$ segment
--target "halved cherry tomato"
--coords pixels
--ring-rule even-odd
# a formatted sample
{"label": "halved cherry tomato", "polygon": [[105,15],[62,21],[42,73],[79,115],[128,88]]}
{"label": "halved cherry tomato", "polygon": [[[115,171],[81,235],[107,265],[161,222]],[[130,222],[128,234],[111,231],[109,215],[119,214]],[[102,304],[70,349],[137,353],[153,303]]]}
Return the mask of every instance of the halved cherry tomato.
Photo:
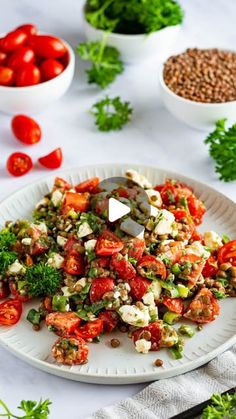
{"label": "halved cherry tomato", "polygon": [[49,169],[56,169],[60,167],[62,163],[63,157],[62,151],[61,148],[57,148],[48,154],[44,156],[39,158],[38,160],[40,164]]}
{"label": "halved cherry tomato", "polygon": [[117,325],[119,320],[119,315],[114,311],[108,310],[106,311],[100,312],[99,316],[97,317],[102,320],[103,324],[103,331],[107,333],[111,333]]}
{"label": "halved cherry tomato", "polygon": [[101,333],[103,329],[103,322],[101,319],[97,319],[93,321],[91,321],[83,325],[76,329],[75,330],[75,335],[80,337],[86,340],[87,339],[93,339],[101,334]]}
{"label": "halved cherry tomato", "polygon": [[0,304],[0,325],[8,326],[16,324],[20,319],[22,312],[22,303],[20,300],[16,299],[8,299]]}
{"label": "halved cherry tomato", "polygon": [[79,253],[78,251],[79,241],[74,237],[72,237],[68,239],[64,247],[65,253],[71,255],[75,255],[75,256]]}
{"label": "halved cherry tomato", "polygon": [[30,299],[29,295],[25,294],[21,294],[18,290],[16,280],[15,282],[14,280],[9,282],[9,285],[11,293],[14,297],[22,302],[30,301],[28,300]]}
{"label": "halved cherry tomato", "polygon": [[160,259],[156,257],[151,255],[146,255],[148,256],[144,256],[138,261],[137,266],[137,270],[140,275],[147,278],[151,276],[154,278],[160,277],[158,278],[165,279],[166,277],[166,268],[164,264]]}
{"label": "halved cherry tomato", "polygon": [[28,36],[32,36],[37,34],[37,29],[35,25],[31,24],[24,24],[16,28],[16,30],[21,30],[27,34]]}
{"label": "halved cherry tomato", "polygon": [[226,262],[230,262],[233,266],[236,266],[236,240],[232,240],[225,244],[219,249],[218,254],[218,258],[219,264],[222,264]]}
{"label": "halved cherry tomato", "polygon": [[100,267],[105,268],[109,268],[110,266],[110,258],[106,257],[100,257],[96,259],[97,265]]}
{"label": "halved cherry tomato", "polygon": [[150,286],[152,281],[150,280],[137,275],[133,278],[129,280],[129,284],[131,289],[130,291],[130,295],[134,300],[139,301],[141,300],[145,293],[146,294],[147,293],[149,286]]}
{"label": "halved cherry tomato", "polygon": [[182,299],[180,298],[175,298],[163,297],[163,301],[162,302],[168,309],[169,310],[175,313],[179,314],[183,314],[184,309],[184,305]]}
{"label": "halved cherry tomato", "polygon": [[174,214],[176,222],[177,221],[181,221],[183,219],[187,219],[188,217],[188,215],[186,211],[182,209],[177,209],[172,211],[170,211]]}
{"label": "halved cherry tomato", "polygon": [[3,299],[9,296],[10,292],[9,286],[7,282],[3,281],[0,281],[0,299]]}
{"label": "halved cherry tomato", "polygon": [[95,278],[92,283],[90,290],[90,297],[91,303],[97,302],[97,301],[101,300],[104,294],[108,292],[113,291],[115,286],[115,283],[113,279],[109,277],[103,277],[99,278]]}
{"label": "halved cherry tomato", "polygon": [[136,275],[136,271],[132,264],[122,255],[120,253],[118,254],[114,254],[111,259],[110,267],[117,273],[119,278],[126,280],[132,279]]}
{"label": "halved cherry tomato", "polygon": [[147,331],[151,333],[151,340],[150,338],[151,344],[151,351],[156,351],[160,349],[161,339],[162,337],[161,326],[159,321],[154,321],[156,322],[151,323],[147,326],[142,328],[137,329],[133,334],[133,339],[134,343],[139,339],[143,338],[142,337],[142,333],[145,331]]}
{"label": "halved cherry tomato", "polygon": [[145,241],[142,239],[136,238],[131,239],[125,243],[123,251],[128,253],[128,257],[138,260],[142,257],[145,247]]}
{"label": "halved cherry tomato", "polygon": [[68,183],[68,182],[61,178],[57,177],[56,176],[54,183],[54,189],[56,188],[64,190],[70,190],[72,187],[72,185]]}
{"label": "halved cherry tomato", "polygon": [[197,294],[191,302],[184,316],[185,317],[197,323],[208,323],[212,321],[216,318],[220,311],[220,309],[216,299],[210,290],[206,288],[202,288]]}
{"label": "halved cherry tomato", "polygon": [[72,312],[53,312],[46,315],[46,324],[49,328],[51,326],[57,335],[62,336],[67,335],[71,335],[79,325],[81,321],[81,320],[76,313]]}
{"label": "halved cherry tomato", "polygon": [[200,232],[198,232],[195,228],[191,236],[191,240],[194,241],[202,241],[202,236]]}
{"label": "halved cherry tomato", "polygon": [[30,248],[30,255],[35,256],[45,253],[48,250],[49,246],[43,241],[39,240],[34,243],[33,244]]}
{"label": "halved cherry tomato", "polygon": [[121,251],[124,246],[124,244],[120,239],[120,238],[113,233],[108,230],[105,230],[100,236],[97,241],[95,249],[96,254],[100,256],[108,256],[112,255]]}
{"label": "halved cherry tomato", "polygon": [[184,250],[184,243],[180,241],[171,241],[171,242],[165,245],[164,248],[165,250],[160,252],[163,254],[167,257],[172,264],[178,262],[182,255]]}
{"label": "halved cherry tomato", "polygon": [[202,201],[198,200],[194,195],[192,195],[187,198],[187,199],[189,211],[196,225],[197,225],[201,224],[204,213],[205,215],[206,209]]}
{"label": "halved cherry tomato", "polygon": [[82,212],[86,212],[88,210],[89,204],[89,195],[86,193],[79,193],[69,192],[70,191],[66,192],[65,197],[63,204],[63,207],[66,208],[72,208],[76,211]]}
{"label": "halved cherry tomato", "polygon": [[65,258],[63,265],[63,268],[66,273],[73,275],[80,275],[84,274],[84,260],[82,255],[78,253],[76,254],[78,255],[70,254]]}
{"label": "halved cherry tomato", "polygon": [[5,64],[6,64],[7,58],[7,54],[4,52],[0,50],[0,64],[1,66]]}
{"label": "halved cherry tomato", "polygon": [[20,47],[24,45],[28,37],[26,33],[20,29],[17,29],[13,31],[8,33],[5,37],[1,39],[1,48],[6,52],[10,52],[15,50]]}
{"label": "halved cherry tomato", "polygon": [[16,115],[12,120],[11,124],[12,130],[16,138],[25,144],[30,145],[34,144],[39,142],[41,138],[41,131],[40,127],[36,121],[29,117],[24,115]]}
{"label": "halved cherry tomato", "polygon": [[186,275],[186,279],[190,282],[188,282],[189,288],[192,288],[196,283],[200,276],[205,265],[205,259],[204,261],[201,257],[194,254],[186,254],[181,257],[178,263],[181,263],[179,264],[184,265],[189,262],[193,265],[193,263],[196,267],[196,269],[192,269],[190,273]]}
{"label": "halved cherry tomato", "polygon": [[11,68],[3,66],[0,66],[0,85],[5,86],[12,86],[14,82],[14,72]]}
{"label": "halved cherry tomato", "polygon": [[172,183],[168,182],[166,182],[166,183],[160,190],[158,184],[154,189],[159,191],[160,192],[163,203],[164,204],[168,206],[174,204],[178,201],[178,195],[175,187]]}
{"label": "halved cherry tomato", "polygon": [[66,365],[79,365],[84,364],[88,361],[88,357],[89,349],[87,343],[83,339],[79,337],[69,336],[61,337],[54,343],[52,349],[52,355],[58,363]]}
{"label": "halved cherry tomato", "polygon": [[16,153],[11,154],[8,159],[7,162],[7,169],[10,174],[17,177],[24,175],[30,171],[32,169],[33,165],[31,157],[24,153],[18,152],[14,152]]}
{"label": "halved cherry tomato", "polygon": [[50,58],[42,62],[41,66],[40,66],[42,78],[43,81],[47,81],[52,79],[56,77],[63,72],[64,68],[64,67],[58,60]]}
{"label": "halved cherry tomato", "polygon": [[8,66],[14,70],[16,70],[23,65],[29,63],[33,63],[35,56],[34,52],[31,48],[27,47],[21,47],[12,53],[8,60]]}
{"label": "halved cherry tomato", "polygon": [[218,264],[216,259],[212,254],[207,260],[204,267],[202,271],[202,275],[206,278],[207,277],[211,277],[215,276],[218,270]]}
{"label": "halved cherry tomato", "polygon": [[75,190],[78,192],[82,193],[86,192],[93,193],[97,190],[97,187],[99,183],[99,179],[98,177],[94,177],[92,178],[84,181],[75,186]]}
{"label": "halved cherry tomato", "polygon": [[32,36],[29,40],[29,44],[35,52],[38,55],[44,58],[58,58],[62,56],[66,53],[67,49],[63,42],[59,39],[53,36],[47,35],[34,35],[36,36]]}
{"label": "halved cherry tomato", "polygon": [[35,64],[31,63],[21,65],[17,70],[16,73],[16,86],[19,87],[24,87],[39,84],[41,80],[41,76],[40,69]]}

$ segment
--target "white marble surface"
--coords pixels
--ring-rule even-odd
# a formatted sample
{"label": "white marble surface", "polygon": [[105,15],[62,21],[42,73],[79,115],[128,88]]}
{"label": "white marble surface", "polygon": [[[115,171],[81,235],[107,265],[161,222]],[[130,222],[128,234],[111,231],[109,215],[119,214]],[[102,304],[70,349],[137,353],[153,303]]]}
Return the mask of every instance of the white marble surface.
{"label": "white marble surface", "polygon": [[[60,145],[63,149],[65,158],[63,168],[73,167],[96,163],[124,162],[149,164],[168,168],[206,182],[236,201],[236,183],[224,184],[218,181],[214,173],[212,164],[208,156],[207,148],[203,143],[204,133],[192,130],[176,120],[163,108],[158,97],[157,76],[157,67],[155,63],[146,63],[133,67],[127,67],[124,74],[110,87],[109,94],[118,94],[131,101],[135,109],[133,120],[123,131],[112,134],[103,134],[95,131],[91,117],[88,112],[91,105],[104,94],[95,88],[87,85],[84,73],[84,66],[78,59],[74,82],[68,94],[44,113],[36,116],[42,127],[44,135],[41,143],[29,149],[22,146],[12,138],[10,130],[10,118],[0,113],[0,199],[38,178],[48,174],[38,167],[27,176],[15,179],[7,175],[5,169],[5,162],[8,155],[16,150],[29,152],[35,158]],[[50,398],[53,402],[51,419],[76,419],[85,418],[98,408],[112,403],[139,391],[144,385],[115,386],[97,386],[64,380],[39,371],[27,365],[0,348],[0,396],[13,407],[22,399]],[[28,0],[0,0],[0,32],[8,31],[15,26],[27,22],[35,22],[42,31],[54,33],[64,38],[74,46],[83,38],[81,19],[82,0],[43,0],[39,2]],[[212,2],[201,0],[181,0],[186,13],[186,17],[182,33],[176,48],[180,50],[188,46],[217,46],[235,49],[236,39],[235,25],[236,5],[235,0],[216,0]]]}

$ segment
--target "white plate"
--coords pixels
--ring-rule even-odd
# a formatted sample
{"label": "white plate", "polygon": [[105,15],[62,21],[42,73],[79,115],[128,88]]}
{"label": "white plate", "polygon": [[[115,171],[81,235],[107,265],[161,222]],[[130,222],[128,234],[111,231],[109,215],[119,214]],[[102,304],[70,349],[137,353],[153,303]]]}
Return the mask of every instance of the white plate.
{"label": "white plate", "polygon": [[[108,345],[112,335],[105,335],[100,344],[90,344],[90,351],[89,362],[82,366],[61,366],[56,364],[50,356],[50,349],[57,336],[48,332],[45,327],[39,332],[34,332],[25,318],[29,308],[38,304],[26,303],[22,321],[17,325],[10,328],[0,327],[0,343],[18,357],[40,369],[53,374],[75,380],[92,383],[115,384],[123,384],[145,382],[169,377],[184,373],[204,364],[230,347],[236,342],[235,332],[236,328],[236,300],[230,298],[221,302],[221,314],[215,322],[205,326],[201,332],[197,332],[192,339],[186,339],[183,359],[173,360],[167,351],[154,352],[144,355],[136,353],[132,342],[126,335],[119,332],[114,333],[114,337],[119,337],[121,344],[119,348],[113,349]],[[166,177],[171,177],[182,180],[193,187],[198,197],[204,201],[207,207],[207,212],[201,230],[212,229],[222,234],[227,234],[232,238],[236,238],[236,205],[232,201],[208,186],[180,175],[150,167],[133,165],[114,165],[109,165],[80,168],[59,173],[74,184],[93,176],[99,176],[101,179],[114,176],[120,176],[124,174],[125,170],[132,167],[146,176],[154,184],[163,182]],[[7,220],[30,217],[34,204],[39,201],[42,196],[50,190],[54,179],[55,175],[30,185],[19,191],[0,204],[0,224]],[[161,358],[164,362],[162,367],[154,367],[153,362],[156,358]]]}

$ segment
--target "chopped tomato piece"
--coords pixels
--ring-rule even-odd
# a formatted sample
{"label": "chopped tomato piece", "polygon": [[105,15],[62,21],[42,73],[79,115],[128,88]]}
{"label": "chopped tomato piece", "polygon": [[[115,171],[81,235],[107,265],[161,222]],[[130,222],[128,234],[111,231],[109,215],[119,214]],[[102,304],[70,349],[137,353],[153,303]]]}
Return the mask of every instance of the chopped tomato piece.
{"label": "chopped tomato piece", "polygon": [[232,240],[225,244],[219,249],[218,254],[218,258],[219,264],[222,264],[226,262],[230,262],[233,266],[236,266],[236,240]]}
{"label": "chopped tomato piece", "polygon": [[124,244],[118,236],[108,230],[105,230],[100,236],[97,241],[95,249],[96,254],[100,256],[108,256],[112,255],[121,251],[124,246]]}
{"label": "chopped tomato piece", "polygon": [[[176,203],[178,199],[178,195],[175,187],[172,183],[168,182],[166,182],[166,183],[163,187],[159,192],[160,192],[163,203],[168,206]],[[154,190],[158,190],[156,186]]]}
{"label": "chopped tomato piece", "polygon": [[102,198],[104,199],[99,199],[96,203],[95,207],[95,211],[97,214],[106,218],[107,212],[108,212],[109,200],[106,198]]}
{"label": "chopped tomato piece", "polygon": [[25,290],[21,290],[26,292],[22,293],[18,290],[18,289],[16,281],[13,280],[9,282],[9,286],[11,294],[17,299],[18,299],[22,302],[25,302],[30,300],[30,297]]}
{"label": "chopped tomato piece", "polygon": [[177,221],[181,221],[183,219],[188,219],[188,215],[186,211],[186,210],[181,209],[177,209],[172,211],[170,211],[174,214],[176,222]]}
{"label": "chopped tomato piece", "polygon": [[195,228],[192,234],[191,239],[193,241],[202,241],[202,236],[200,232],[198,232]]}
{"label": "chopped tomato piece", "polygon": [[46,315],[46,325],[52,329],[57,335],[62,336],[68,335],[72,334],[79,325],[81,321],[77,314],[73,312],[53,312]]}
{"label": "chopped tomato piece", "polygon": [[168,309],[169,310],[175,313],[179,314],[183,314],[184,309],[184,305],[182,299],[180,298],[175,298],[163,297],[163,303]]}
{"label": "chopped tomato piece", "polygon": [[204,213],[205,215],[206,209],[202,201],[198,200],[194,195],[192,195],[187,198],[187,199],[189,211],[196,225],[197,225],[201,224]]}
{"label": "chopped tomato piece", "polygon": [[191,288],[195,285],[201,274],[205,264],[205,260],[204,260],[200,257],[194,254],[187,254],[183,256],[182,256],[179,262],[181,265],[185,265],[190,263],[190,271],[187,275],[186,273],[186,278],[188,281],[189,288]]}
{"label": "chopped tomato piece", "polygon": [[64,190],[70,190],[72,187],[72,185],[63,179],[58,177],[57,176],[54,182],[54,188],[52,189],[58,188]]}
{"label": "chopped tomato piece", "polygon": [[52,312],[52,298],[47,296],[47,297],[44,298],[43,302],[44,306],[48,313]]}
{"label": "chopped tomato piece", "polygon": [[108,310],[100,313],[98,317],[103,321],[103,331],[110,334],[117,325],[119,320],[119,316],[118,315],[115,311]]}
{"label": "chopped tomato piece", "polygon": [[118,275],[119,278],[126,280],[128,280],[132,278],[136,275],[136,271],[132,264],[122,255],[119,253],[114,255],[113,255],[111,259],[111,263],[110,265],[111,269],[115,270]]}
{"label": "chopped tomato piece", "polygon": [[100,319],[96,319],[96,320],[88,322],[75,330],[75,335],[80,337],[86,340],[87,339],[93,339],[101,334],[101,333],[103,329],[103,321]]}
{"label": "chopped tomato piece", "polygon": [[82,255],[78,253],[76,254],[68,254],[63,263],[63,268],[66,273],[73,275],[83,275],[84,273],[85,266],[84,265],[84,259]]}
{"label": "chopped tomato piece", "polygon": [[86,342],[82,338],[78,337],[74,337],[70,336],[71,337],[63,337],[58,339],[54,344],[52,348],[52,355],[58,363],[61,363],[65,365],[80,365],[86,363],[88,359],[88,355],[89,349]]}
{"label": "chopped tomato piece", "polygon": [[207,260],[204,267],[202,271],[202,275],[206,278],[207,277],[211,277],[215,276],[218,270],[218,264],[216,259],[212,254]]}
{"label": "chopped tomato piece", "polygon": [[97,187],[99,183],[99,178],[97,177],[95,177],[88,180],[84,181],[77,185],[75,187],[76,192],[78,192],[82,193],[87,192],[92,193],[97,192]]}
{"label": "chopped tomato piece", "polygon": [[191,302],[184,316],[185,317],[197,323],[208,323],[212,321],[216,318],[220,311],[220,309],[216,299],[210,290],[206,288],[202,288]]}
{"label": "chopped tomato piece", "polygon": [[151,323],[147,326],[136,330],[133,334],[133,338],[134,344],[137,340],[142,339],[142,333],[145,331],[147,331],[151,333],[151,340],[150,338],[151,344],[151,351],[156,351],[160,349],[161,339],[162,337],[161,326],[159,321],[154,321],[156,322]]}
{"label": "chopped tomato piece", "polygon": [[151,255],[146,255],[148,256],[144,256],[138,261],[137,265],[137,269],[139,273],[141,276],[149,278],[154,279],[158,277],[162,279],[166,279],[166,268],[164,264],[160,259],[156,257]]}
{"label": "chopped tomato piece", "polygon": [[8,326],[16,324],[20,319],[22,312],[22,302],[18,299],[8,299],[0,304],[0,325]]}
{"label": "chopped tomato piece", "polygon": [[109,268],[110,266],[110,259],[107,257],[100,257],[96,259],[97,263],[98,266],[104,268]]}
{"label": "chopped tomato piece", "polygon": [[72,237],[68,239],[64,247],[64,250],[66,254],[73,255],[75,256],[79,254],[78,249],[80,245],[79,242],[75,237]]}
{"label": "chopped tomato piece", "polygon": [[132,238],[134,239],[130,239],[127,243],[126,241],[123,251],[128,253],[128,257],[138,260],[142,257],[145,247],[145,240],[137,238]]}
{"label": "chopped tomato piece", "polygon": [[103,277],[99,278],[95,278],[92,283],[90,290],[90,297],[91,303],[97,302],[97,301],[101,300],[104,294],[108,292],[113,291],[115,286],[115,283],[113,279],[109,277]]}
{"label": "chopped tomato piece", "polygon": [[182,255],[183,254],[184,246],[183,242],[177,241],[171,241],[171,242],[167,244],[164,248],[167,249],[163,252],[160,252],[165,255],[167,259],[169,259],[172,264],[178,262]]}
{"label": "chopped tomato piece", "polygon": [[39,240],[34,243],[30,249],[30,255],[35,256],[35,255],[39,255],[46,252],[48,250],[49,246],[44,242],[39,239]]}
{"label": "chopped tomato piece", "polygon": [[88,210],[89,204],[89,197],[88,193],[79,193],[69,192],[70,191],[66,192],[65,197],[63,204],[63,207],[69,208],[73,208],[76,211],[82,212],[86,212]]}
{"label": "chopped tomato piece", "polygon": [[136,276],[128,281],[131,289],[130,294],[133,299],[139,301],[141,300],[145,293],[147,293],[148,289],[151,284],[151,280],[144,278],[140,276]]}

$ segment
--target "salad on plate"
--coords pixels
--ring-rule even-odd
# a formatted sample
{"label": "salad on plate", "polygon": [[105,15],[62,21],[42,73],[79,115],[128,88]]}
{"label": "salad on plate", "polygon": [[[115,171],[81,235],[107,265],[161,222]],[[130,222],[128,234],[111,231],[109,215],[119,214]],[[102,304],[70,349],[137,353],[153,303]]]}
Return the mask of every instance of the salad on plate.
{"label": "salad on plate", "polygon": [[[168,348],[176,360],[182,356],[184,342],[183,336],[191,337],[194,333],[192,326],[200,327],[215,320],[221,311],[217,299],[236,296],[236,240],[230,240],[225,236],[221,237],[215,231],[206,231],[202,234],[197,230],[206,211],[204,203],[199,200],[189,186],[173,179],[167,179],[164,184],[153,185],[142,175],[131,169],[126,172],[126,183],[117,181],[107,186],[96,177],[73,186],[63,179],[56,177],[52,190],[38,202],[33,213],[33,221],[27,220],[8,221],[0,233],[0,297],[3,301],[0,305],[0,327],[15,325],[20,320],[23,304],[32,299],[40,300],[40,305],[28,310],[27,319],[38,332],[44,323],[58,337],[52,348],[52,355],[57,363],[70,365],[87,363],[90,342],[98,342],[101,334],[109,334],[115,329],[125,332],[132,338],[135,350],[141,354]],[[109,200],[112,198],[129,207],[130,212],[112,223],[109,219]],[[111,346],[116,347],[120,345],[119,339],[111,339]]]}

